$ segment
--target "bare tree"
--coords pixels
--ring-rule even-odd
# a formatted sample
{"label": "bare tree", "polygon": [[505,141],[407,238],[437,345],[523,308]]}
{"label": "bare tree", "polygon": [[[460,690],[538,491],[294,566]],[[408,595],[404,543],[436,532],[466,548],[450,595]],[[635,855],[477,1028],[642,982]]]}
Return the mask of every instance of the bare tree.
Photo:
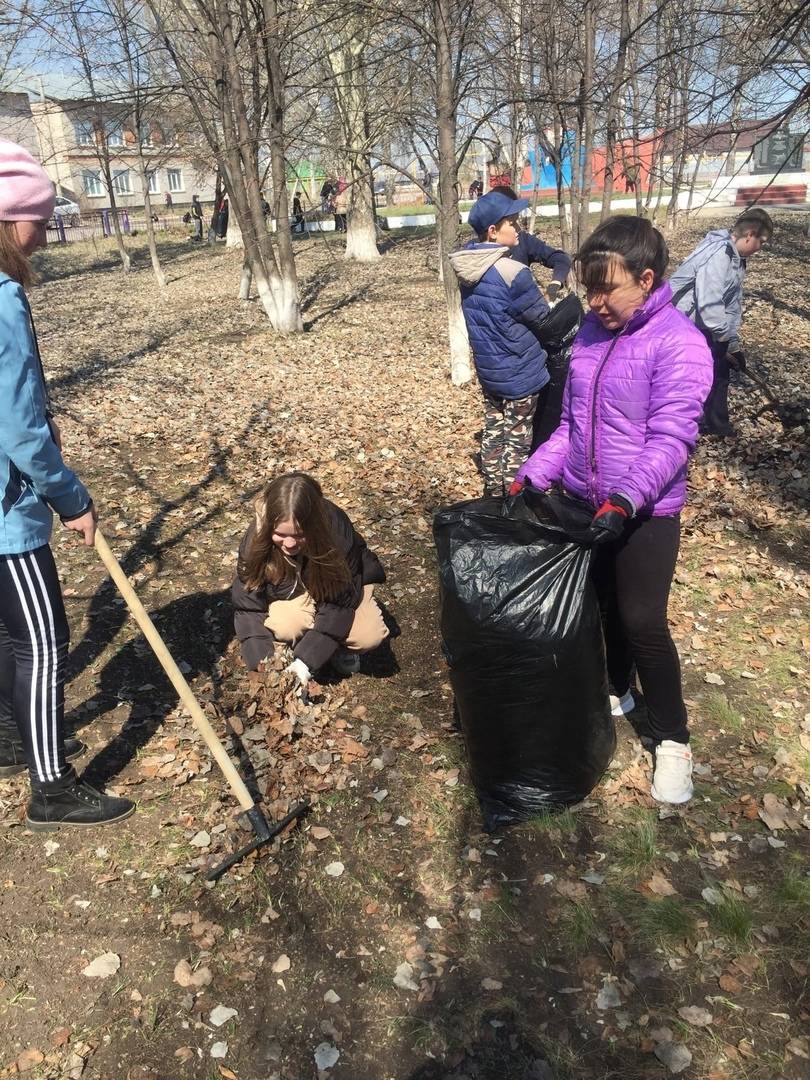
{"label": "bare tree", "polygon": [[341,134],[349,171],[349,199],[346,241],[346,257],[363,262],[374,262],[380,257],[376,242],[376,229],[371,162],[371,150],[378,132],[372,132],[370,111],[372,78],[369,68],[373,37],[379,32],[380,12],[374,3],[342,3],[337,6],[329,23],[329,42],[325,51],[328,68],[331,75],[331,87],[340,121]]}
{"label": "bare tree", "polygon": [[[202,132],[215,158],[241,231],[245,252],[245,267],[256,286],[262,307],[274,328],[284,333],[303,329],[299,292],[290,229],[286,171],[285,121],[287,70],[284,54],[291,41],[290,21],[298,12],[281,13],[276,0],[147,0],[155,25]],[[267,150],[272,199],[271,207],[277,227],[275,241],[268,230],[263,207],[260,147]],[[246,275],[243,271],[239,293],[245,292]]]}
{"label": "bare tree", "polygon": [[53,59],[59,57],[62,63],[67,62],[77,77],[76,100],[65,104],[72,116],[85,120],[89,115],[92,134],[86,148],[91,148],[98,164],[101,181],[108,194],[114,239],[125,273],[131,269],[131,258],[125,246],[116,198],[116,176],[114,170],[117,153],[111,138],[114,130],[122,130],[127,117],[128,108],[100,77],[104,64],[104,46],[109,28],[92,0],[57,0],[57,3],[32,3],[25,6],[25,14],[35,28],[49,36],[49,51]]}
{"label": "bare tree", "polygon": [[122,97],[128,108],[144,201],[145,225],[151,263],[159,289],[165,289],[166,281],[157,250],[150,190],[150,168],[144,152],[144,144],[152,142],[151,129],[159,120],[161,106],[165,106],[167,99],[167,89],[158,82],[158,73],[152,61],[156,43],[143,22],[144,9],[139,0],[97,0],[100,9],[109,23],[109,37],[116,53],[107,60],[121,84]]}

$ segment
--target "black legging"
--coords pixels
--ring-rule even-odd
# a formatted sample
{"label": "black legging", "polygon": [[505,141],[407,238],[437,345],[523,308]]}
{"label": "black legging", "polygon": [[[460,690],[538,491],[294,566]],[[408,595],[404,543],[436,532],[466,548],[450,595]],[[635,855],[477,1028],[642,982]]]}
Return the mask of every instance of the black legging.
{"label": "black legging", "polygon": [[713,360],[713,382],[704,406],[702,428],[708,434],[727,434],[732,426],[729,415],[728,399],[731,374],[728,359],[728,342],[716,342],[708,338]]}
{"label": "black legging", "polygon": [[56,568],[50,548],[46,545],[30,552],[13,555],[0,555],[0,732],[13,732],[15,724],[23,741],[32,781],[47,784],[71,772],[64,758],[64,687],[69,641],[69,630]]}
{"label": "black legging", "polygon": [[678,554],[680,534],[680,516],[635,519],[628,523],[620,539],[599,549],[594,568],[594,577],[603,611],[608,673],[614,693],[621,697],[630,688],[635,667],[647,706],[651,733],[656,743],[666,739],[685,743],[689,741],[686,710],[683,700],[679,657],[668,627],[667,614],[668,598]]}
{"label": "black legging", "polygon": [[545,388],[541,391],[534,417],[532,439],[532,451],[546,441],[560,425],[564,391],[571,356],[570,347],[565,349],[549,352],[547,358],[547,368],[550,378]]}

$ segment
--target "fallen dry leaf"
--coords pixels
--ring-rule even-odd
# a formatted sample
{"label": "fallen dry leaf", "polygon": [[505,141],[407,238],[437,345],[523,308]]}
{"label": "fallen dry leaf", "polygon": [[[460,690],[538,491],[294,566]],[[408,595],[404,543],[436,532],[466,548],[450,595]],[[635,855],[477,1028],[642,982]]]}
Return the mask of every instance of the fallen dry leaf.
{"label": "fallen dry leaf", "polygon": [[184,988],[190,987],[199,988],[210,985],[212,981],[212,973],[208,967],[202,966],[194,971],[187,959],[182,959],[176,965],[174,969],[174,981]]}
{"label": "fallen dry leaf", "polygon": [[644,887],[651,893],[657,896],[663,897],[676,895],[677,891],[663,873],[656,871],[649,880],[644,883]]}
{"label": "fallen dry leaf", "polygon": [[120,969],[121,963],[120,957],[116,954],[111,952],[105,952],[96,958],[82,970],[81,974],[88,978],[108,978]]}
{"label": "fallen dry leaf", "polygon": [[789,806],[775,795],[767,792],[762,799],[762,806],[758,812],[760,817],[768,828],[774,831],[785,828],[795,829],[799,827],[799,820]]}
{"label": "fallen dry leaf", "polygon": [[16,1059],[16,1067],[18,1072],[22,1073],[34,1068],[45,1060],[45,1056],[39,1049],[31,1048],[22,1052]]}
{"label": "fallen dry leaf", "polygon": [[678,1015],[688,1023],[693,1026],[698,1027],[703,1027],[711,1025],[714,1019],[712,1014],[707,1010],[699,1006],[686,1006],[678,1009]]}

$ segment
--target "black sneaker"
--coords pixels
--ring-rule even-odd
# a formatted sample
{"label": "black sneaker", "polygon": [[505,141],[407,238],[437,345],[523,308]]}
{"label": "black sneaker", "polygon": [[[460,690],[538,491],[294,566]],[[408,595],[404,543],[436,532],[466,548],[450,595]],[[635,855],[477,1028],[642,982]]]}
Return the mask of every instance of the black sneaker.
{"label": "black sneaker", "polygon": [[135,805],[131,800],[115,797],[98,791],[82,780],[72,771],[68,776],[52,783],[44,784],[32,784],[31,800],[28,807],[26,823],[28,828],[34,831],[51,831],[63,826],[89,827],[116,822],[125,819],[135,811]]}
{"label": "black sneaker", "polygon": [[[24,772],[28,767],[22,743],[16,742],[0,742],[0,779]],[[88,748],[82,741],[75,738],[66,738],[65,743],[65,757],[68,762],[75,760],[83,755]]]}

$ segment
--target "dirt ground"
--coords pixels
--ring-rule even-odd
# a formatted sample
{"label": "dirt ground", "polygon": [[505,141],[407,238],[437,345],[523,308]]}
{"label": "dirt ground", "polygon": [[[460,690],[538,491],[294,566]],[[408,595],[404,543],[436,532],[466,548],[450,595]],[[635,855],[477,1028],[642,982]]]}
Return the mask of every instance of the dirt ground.
{"label": "dirt ground", "polygon": [[[275,817],[304,795],[314,803],[303,823],[212,887],[204,873],[249,836],[238,828],[235,803],[97,559],[62,530],[53,535],[72,628],[69,720],[91,747],[84,763],[93,779],[138,800],[138,814],[116,828],[34,835],[24,830],[25,780],[0,781],[0,1075],[135,1080],[184,1078],[406,1080],[562,1080],[566,1078],[797,1078],[808,1073],[810,748],[806,429],[784,429],[751,384],[740,379],[732,395],[740,438],[700,445],[670,615],[683,662],[697,768],[695,800],[683,810],[663,810],[649,799],[649,767],[628,723],[620,724],[617,757],[594,796],[574,811],[486,836],[470,786],[440,645],[431,518],[435,508],[480,493],[474,458],[481,421],[478,389],[449,385],[442,303],[430,238],[396,239],[378,267],[346,266],[324,240],[302,240],[299,250],[308,332],[288,339],[273,335],[255,304],[234,302],[239,254],[176,240],[162,245],[170,286],[159,297],[142,250],[126,279],[109,248],[47,252],[32,303],[68,457],[97,498],[104,532],[245,775]],[[268,477],[291,467],[309,469],[352,518],[388,568],[381,594],[394,632],[390,643],[349,679],[326,679],[313,707],[296,713],[275,673],[250,680],[234,653],[227,592],[252,496]],[[805,405],[810,321],[806,238],[787,217],[770,247],[750,265],[744,332],[751,361],[784,400]],[[711,224],[703,219],[672,241],[677,259]]]}

